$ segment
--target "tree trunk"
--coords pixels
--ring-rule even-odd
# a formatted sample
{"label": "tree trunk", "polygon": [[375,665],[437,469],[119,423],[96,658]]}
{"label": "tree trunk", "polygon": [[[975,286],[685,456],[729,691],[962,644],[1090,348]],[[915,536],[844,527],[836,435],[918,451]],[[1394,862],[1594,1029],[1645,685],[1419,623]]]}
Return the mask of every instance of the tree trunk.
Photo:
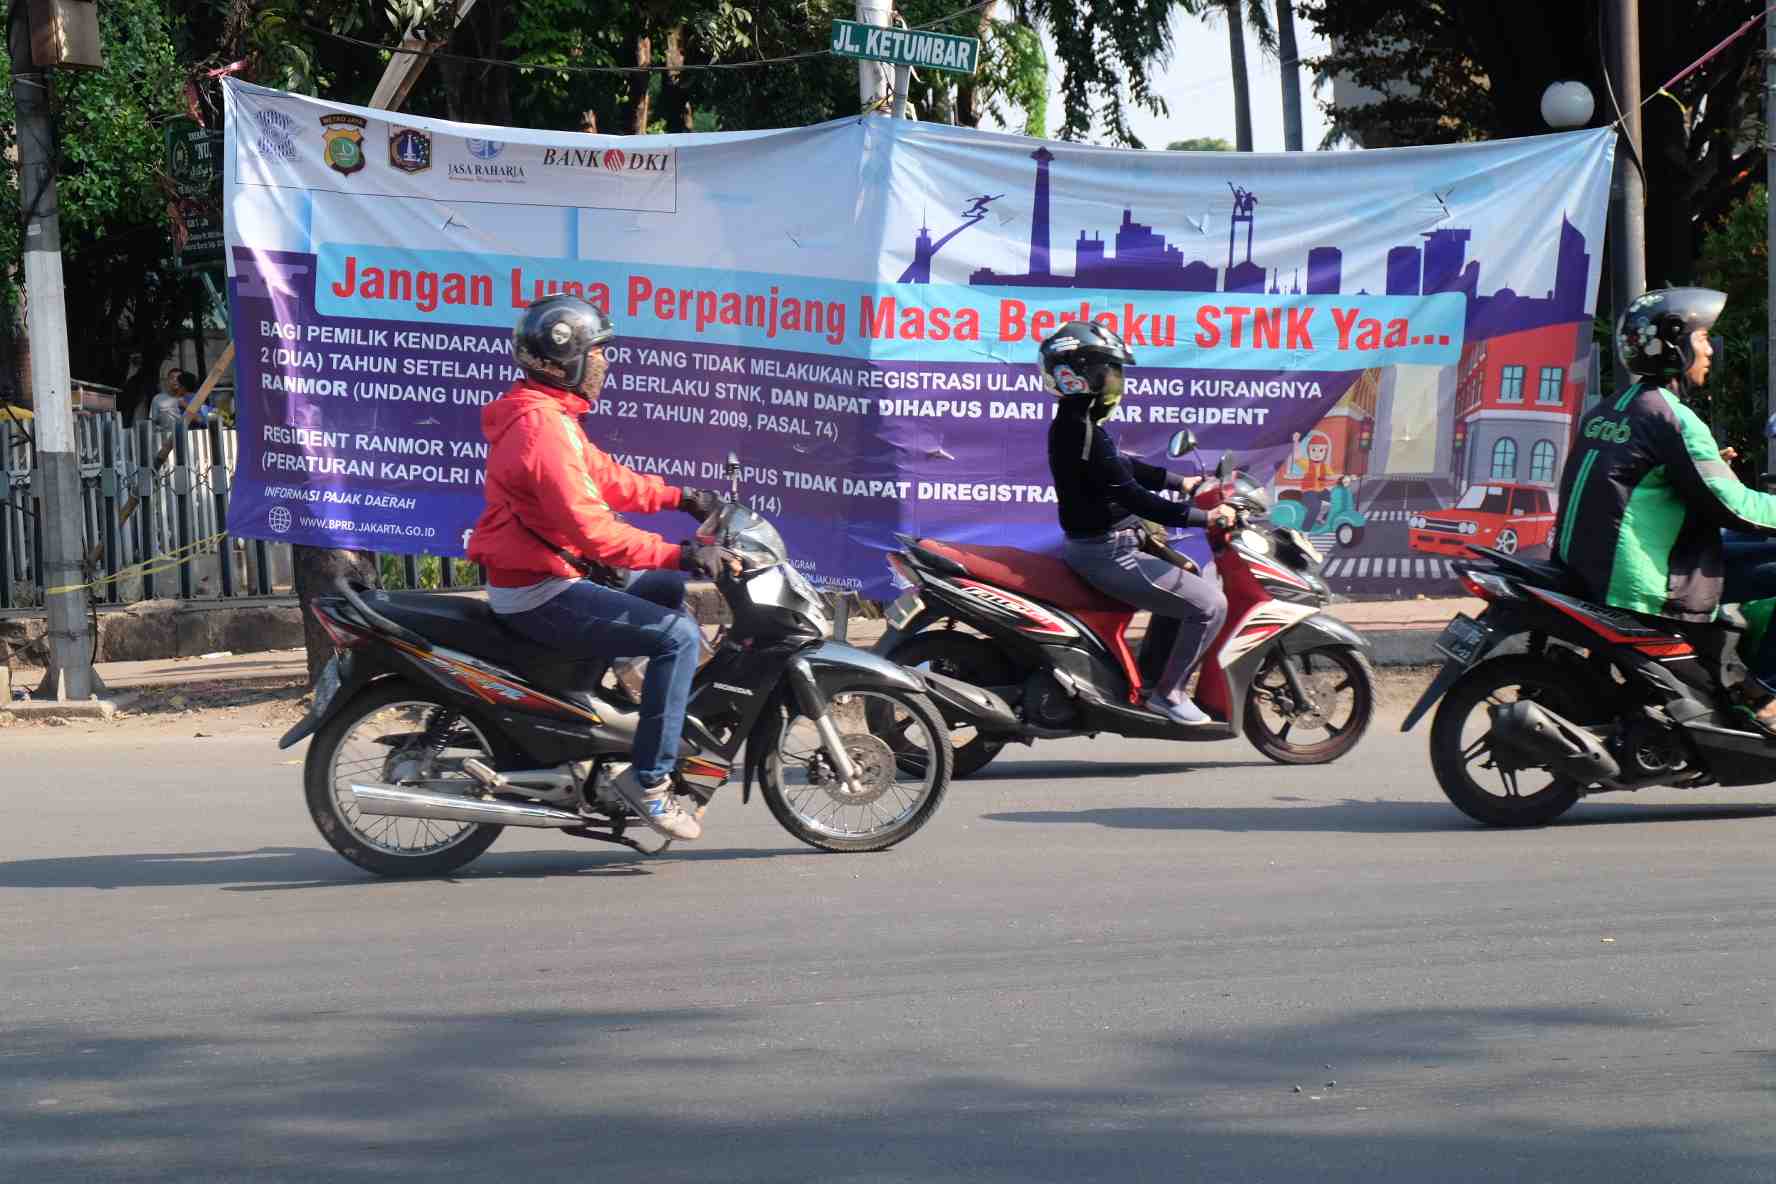
{"label": "tree trunk", "polygon": [[1297,42],[1292,0],[1276,0],[1279,65],[1281,76],[1284,147],[1286,151],[1302,151],[1304,147],[1303,138],[1303,115]]}
{"label": "tree trunk", "polygon": [[1253,151],[1253,135],[1249,86],[1244,39],[1244,24],[1240,7],[1243,0],[1224,0],[1223,9],[1228,23],[1236,124],[1236,150],[1244,152]]}
{"label": "tree trunk", "polygon": [[351,576],[372,587],[380,587],[380,580],[375,556],[368,552],[293,546],[293,556],[295,588],[302,610],[309,679],[311,687],[333,652],[333,643],[312,612],[311,603],[315,596],[331,594],[338,576]]}
{"label": "tree trunk", "polygon": [[[629,100],[631,107],[629,134],[638,135],[646,134],[651,114],[650,91],[652,76],[649,72],[629,75]],[[633,63],[639,67],[652,66],[652,37],[645,33],[640,33],[633,40]]]}

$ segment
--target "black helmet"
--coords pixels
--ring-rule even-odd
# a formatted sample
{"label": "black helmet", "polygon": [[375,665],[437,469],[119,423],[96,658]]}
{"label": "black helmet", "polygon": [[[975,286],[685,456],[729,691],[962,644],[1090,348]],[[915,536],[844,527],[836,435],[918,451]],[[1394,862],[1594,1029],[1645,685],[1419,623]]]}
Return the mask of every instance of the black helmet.
{"label": "black helmet", "polygon": [[1628,372],[1646,377],[1667,378],[1681,376],[1694,360],[1690,339],[1693,331],[1711,329],[1728,299],[1724,293],[1704,288],[1684,287],[1649,291],[1632,301],[1616,324],[1616,355]]}
{"label": "black helmet", "polygon": [[[1106,395],[1106,383],[1112,371],[1134,362],[1134,356],[1122,339],[1114,330],[1095,322],[1072,321],[1063,325],[1039,344],[1039,359],[1046,389],[1064,399],[1082,398],[1094,401]],[[1120,387],[1113,393],[1120,398]]]}
{"label": "black helmet", "polygon": [[590,350],[614,339],[614,326],[609,316],[581,297],[563,294],[548,296],[529,304],[514,330],[514,361],[528,378],[543,384],[577,393],[585,377],[587,356]]}

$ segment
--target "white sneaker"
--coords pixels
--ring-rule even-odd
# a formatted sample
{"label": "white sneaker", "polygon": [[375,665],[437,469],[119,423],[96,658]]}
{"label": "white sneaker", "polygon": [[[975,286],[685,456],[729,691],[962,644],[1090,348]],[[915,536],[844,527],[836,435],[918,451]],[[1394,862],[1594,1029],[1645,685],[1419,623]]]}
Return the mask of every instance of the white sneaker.
{"label": "white sneaker", "polygon": [[611,786],[646,824],[659,833],[676,840],[693,841],[701,837],[702,829],[698,820],[682,808],[672,790],[670,780],[651,787],[642,784],[632,766],[617,776]]}
{"label": "white sneaker", "polygon": [[1166,717],[1177,723],[1185,725],[1199,725],[1213,722],[1212,718],[1204,712],[1188,696],[1181,696],[1178,700],[1173,700],[1156,697],[1149,697],[1145,704],[1149,710]]}

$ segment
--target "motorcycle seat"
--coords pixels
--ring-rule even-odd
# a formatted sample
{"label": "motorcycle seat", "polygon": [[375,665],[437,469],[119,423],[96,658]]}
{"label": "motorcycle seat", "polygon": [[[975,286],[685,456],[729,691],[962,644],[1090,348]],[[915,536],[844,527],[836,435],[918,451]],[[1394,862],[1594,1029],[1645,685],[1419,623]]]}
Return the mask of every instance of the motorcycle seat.
{"label": "motorcycle seat", "polygon": [[1124,602],[1105,595],[1085,582],[1061,559],[1012,547],[953,543],[921,538],[920,546],[959,565],[973,578],[1072,612],[1088,612],[1130,616],[1137,610]]}
{"label": "motorcycle seat", "polygon": [[553,647],[540,646],[506,627],[484,601],[477,598],[432,592],[388,592],[368,594],[371,608],[439,646],[476,657],[529,678],[542,687],[560,691],[588,691],[597,687],[609,665],[605,660],[569,660]]}

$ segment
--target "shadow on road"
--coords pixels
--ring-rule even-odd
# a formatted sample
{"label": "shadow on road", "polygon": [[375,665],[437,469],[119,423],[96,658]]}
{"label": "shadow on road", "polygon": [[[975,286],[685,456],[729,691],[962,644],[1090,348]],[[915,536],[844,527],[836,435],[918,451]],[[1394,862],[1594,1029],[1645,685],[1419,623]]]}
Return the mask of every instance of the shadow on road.
{"label": "shadow on road", "polygon": [[[1385,834],[1488,830],[1444,803],[1344,799],[1312,805],[1211,807],[1161,806],[1094,808],[1071,811],[1011,811],[982,815],[986,821],[1051,824],[1085,824],[1117,829],[1247,832],[1331,832]],[[1776,805],[1685,805],[1583,804],[1551,827],[1624,825],[1766,818],[1776,816]],[[1271,801],[1294,804],[1306,799],[1278,796]]]}
{"label": "shadow on road", "polygon": [[218,887],[239,892],[399,884],[404,882],[463,883],[484,879],[540,878],[647,874],[650,867],[677,862],[720,862],[825,854],[810,848],[756,849],[676,848],[656,858],[620,849],[586,848],[541,852],[488,853],[451,876],[419,881],[388,880],[362,871],[325,848],[263,847],[254,850],[135,853],[24,860],[0,864],[0,889]]}
{"label": "shadow on road", "polygon": [[14,1180],[154,1179],[701,1180],[1010,1184],[1162,1180],[1325,1181],[1394,1184],[1551,1180],[1597,1184],[1625,1180],[1768,1181],[1769,1132],[1752,1119],[1760,1062],[1742,1053],[1713,1057],[1702,1077],[1717,1108],[1660,1104],[1673,1087],[1661,1052],[1624,1068],[1596,1103],[1596,1050],[1660,1022],[1644,1014],[1586,1007],[1377,1008],[1218,1032],[1179,1025],[1107,1050],[1116,1067],[1040,1078],[999,1049],[899,1041],[887,1054],[817,1022],[785,1031],[761,1023],[760,1009],[552,1007],[447,1014],[337,1006],[245,1015],[229,1030],[65,1023],[10,1033],[6,1077],[18,1097],[49,1100],[16,1113],[0,1158]]}
{"label": "shadow on road", "polygon": [[1064,761],[1016,761],[995,763],[967,778],[967,782],[1088,778],[1093,779],[1120,779],[1187,774],[1219,770],[1249,768],[1282,768],[1267,759],[1244,761],[1160,762]]}

